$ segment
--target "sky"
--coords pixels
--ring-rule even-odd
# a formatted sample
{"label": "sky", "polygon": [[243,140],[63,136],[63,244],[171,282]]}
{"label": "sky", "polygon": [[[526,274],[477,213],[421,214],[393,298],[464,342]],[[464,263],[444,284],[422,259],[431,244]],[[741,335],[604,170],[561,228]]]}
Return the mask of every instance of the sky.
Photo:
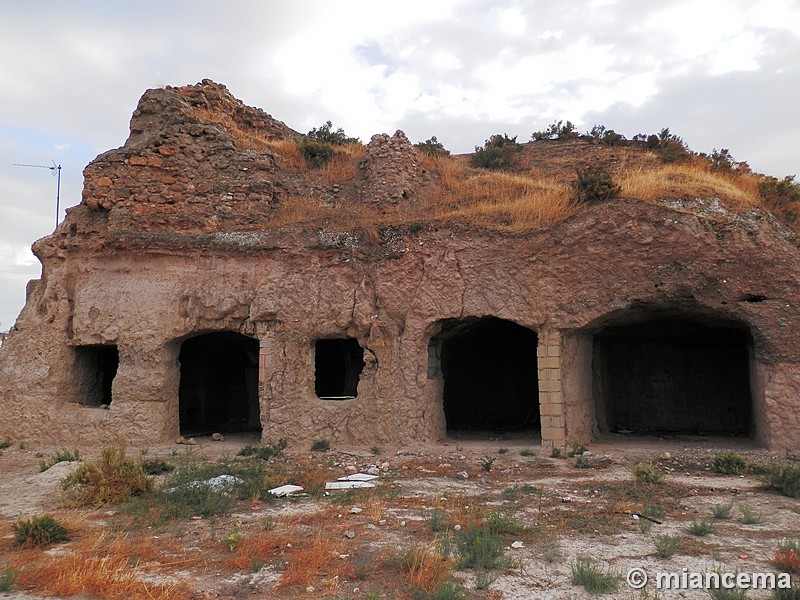
{"label": "sky", "polygon": [[139,0],[135,2],[96,0],[0,2],[0,226],[0,332],[11,328],[23,306],[26,281],[40,277],[41,266],[30,250],[32,242],[53,232],[56,218],[57,180],[49,166],[61,165],[60,212],[81,202],[82,169],[99,154],[125,144],[131,114],[145,89],[198,83],[206,77],[223,84],[247,105],[258,106],[302,134],[328,121],[367,142],[373,134],[404,130],[413,143],[435,136],[453,153],[470,152],[494,133],[506,133],[522,142],[557,120],[571,120],[583,133],[599,123],[630,138],[637,133],[655,133],[667,126],[699,153],[724,148],[757,171],[778,177],[800,174],[800,117],[800,0],[535,0],[531,1],[407,0],[403,2],[310,0]]}

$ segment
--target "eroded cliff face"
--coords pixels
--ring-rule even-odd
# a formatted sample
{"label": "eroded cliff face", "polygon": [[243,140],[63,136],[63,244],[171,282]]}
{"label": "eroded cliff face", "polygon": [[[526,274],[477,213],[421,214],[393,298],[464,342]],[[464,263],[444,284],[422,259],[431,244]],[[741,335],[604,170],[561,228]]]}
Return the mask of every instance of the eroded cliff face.
{"label": "eroded cliff face", "polygon": [[[261,111],[245,107],[218,84],[206,81],[193,87],[147,91],[131,121],[131,137],[123,147],[100,156],[86,170],[84,198],[53,235],[35,244],[44,271],[0,356],[0,436],[65,442],[165,441],[184,431],[243,426],[263,429],[263,438],[375,445],[439,439],[455,421],[519,394],[530,396],[519,407],[499,412],[525,430],[551,444],[586,442],[598,433],[628,426],[643,430],[641,413],[658,413],[668,393],[686,398],[668,399],[667,414],[655,417],[653,429],[670,429],[669,412],[691,407],[698,430],[751,436],[777,449],[791,447],[800,427],[800,347],[797,343],[800,258],[793,236],[766,214],[734,214],[712,201],[649,203],[620,199],[586,208],[556,227],[516,235],[452,227],[383,227],[375,237],[332,222],[272,227],[276,206],[301,193],[325,202],[329,194],[390,211],[421,196],[432,183],[404,135],[374,137],[352,178],[322,190],[319,179],[286,169],[272,144],[299,139],[299,135]],[[650,361],[636,363],[639,399],[620,404],[606,397],[606,380],[619,376],[609,365],[621,359],[606,349],[622,346],[644,354],[651,346],[686,372],[678,387],[648,385],[663,376]],[[454,414],[453,379],[459,339],[491,346],[492,373],[476,379],[465,409]],[[528,374],[518,363],[525,342],[505,344],[505,327],[473,339],[466,334],[503,321],[535,333]],[[725,369],[748,372],[733,394],[747,397],[733,402],[697,384],[698,377]],[[202,374],[238,356],[235,386]],[[718,338],[735,347],[728,363],[713,362]],[[237,397],[235,409],[218,404],[219,393]],[[186,341],[207,339],[190,354]],[[467,364],[466,372],[482,370],[480,361]],[[225,332],[243,337],[204,337]],[[344,340],[324,347],[319,340]],[[711,333],[693,337],[698,327]]]}

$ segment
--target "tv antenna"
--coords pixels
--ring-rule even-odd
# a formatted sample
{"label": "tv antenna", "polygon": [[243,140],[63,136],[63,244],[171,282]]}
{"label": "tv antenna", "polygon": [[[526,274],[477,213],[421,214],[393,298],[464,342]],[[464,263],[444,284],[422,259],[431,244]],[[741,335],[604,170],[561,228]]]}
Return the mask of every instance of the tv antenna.
{"label": "tv antenna", "polygon": [[14,163],[15,166],[38,168],[43,168],[51,170],[53,175],[57,177],[56,215],[56,228],[58,228],[60,212],[60,192],[61,166],[60,164],[56,164],[55,161],[51,161],[53,166],[40,165],[24,164]]}

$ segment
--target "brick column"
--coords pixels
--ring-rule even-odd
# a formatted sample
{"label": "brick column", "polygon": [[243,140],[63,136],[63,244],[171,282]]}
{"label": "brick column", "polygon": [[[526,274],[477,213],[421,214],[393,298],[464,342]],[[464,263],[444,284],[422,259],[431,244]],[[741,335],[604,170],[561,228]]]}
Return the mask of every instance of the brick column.
{"label": "brick column", "polygon": [[563,448],[566,444],[565,412],[562,385],[561,362],[561,335],[556,331],[544,331],[539,333],[537,353],[538,361],[539,397],[541,421],[541,428],[542,446],[550,448],[555,447]]}

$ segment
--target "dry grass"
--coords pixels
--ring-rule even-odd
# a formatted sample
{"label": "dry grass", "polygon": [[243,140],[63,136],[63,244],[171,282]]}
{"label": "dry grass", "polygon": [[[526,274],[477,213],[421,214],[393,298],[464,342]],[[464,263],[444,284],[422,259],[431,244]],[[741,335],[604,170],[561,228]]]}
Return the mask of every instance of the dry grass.
{"label": "dry grass", "polygon": [[281,538],[270,532],[266,532],[251,536],[246,536],[238,541],[232,555],[225,561],[226,565],[231,568],[237,570],[251,570],[256,562],[267,563],[270,559],[274,559],[279,553],[282,543]]}
{"label": "dry grass", "polygon": [[210,122],[219,125],[229,134],[237,149],[241,150],[256,149],[262,149],[271,145],[275,140],[264,133],[254,130],[242,128],[230,115],[223,112],[202,107],[193,107],[191,111],[191,116],[201,121]]}
{"label": "dry grass", "polygon": [[412,548],[402,558],[402,569],[411,588],[419,588],[431,595],[439,586],[451,577],[454,569],[453,562],[444,558],[440,555],[421,548]]}
{"label": "dry grass", "polygon": [[279,166],[283,169],[292,172],[300,172],[309,168],[307,162],[295,141],[284,139],[276,140],[264,140],[264,146],[273,150],[276,154]]}
{"label": "dry grass", "polygon": [[366,148],[359,144],[350,144],[336,147],[336,152],[332,158],[318,169],[327,183],[331,185],[340,185],[348,181],[355,179],[358,175],[358,163],[364,156]]}
{"label": "dry grass", "polygon": [[329,575],[329,570],[332,564],[341,560],[338,555],[344,551],[341,543],[324,536],[323,533],[318,533],[309,545],[299,545],[290,549],[287,553],[288,564],[283,572],[278,585],[278,589],[294,586],[307,586],[322,576]]}
{"label": "dry grass", "polygon": [[726,174],[712,171],[705,165],[691,162],[687,163],[669,164],[649,169],[635,168],[621,173],[617,176],[623,197],[652,201],[659,198],[720,198],[734,210],[744,210],[762,204],[758,192],[758,182],[755,176],[740,174]]}
{"label": "dry grass", "polygon": [[148,579],[165,569],[171,571],[177,566],[198,563],[197,559],[185,560],[176,544],[149,537],[100,531],[92,535],[78,540],[66,546],[66,553],[59,555],[49,555],[33,551],[17,553],[14,557],[15,568],[19,569],[19,584],[37,593],[59,597],[67,597],[79,595],[105,599],[135,599],[181,600],[189,596],[184,586],[177,582],[165,583],[149,583]]}

